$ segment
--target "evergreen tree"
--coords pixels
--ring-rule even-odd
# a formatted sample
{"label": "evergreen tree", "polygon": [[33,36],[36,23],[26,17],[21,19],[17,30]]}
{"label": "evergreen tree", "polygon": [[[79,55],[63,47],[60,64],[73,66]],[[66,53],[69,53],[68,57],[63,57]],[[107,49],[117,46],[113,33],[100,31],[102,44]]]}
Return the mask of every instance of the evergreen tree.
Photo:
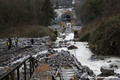
{"label": "evergreen tree", "polygon": [[43,18],[44,16],[43,21],[43,25],[47,26],[47,24],[48,26],[53,18],[54,20],[54,11],[53,6],[50,1],[51,0],[45,0],[42,8],[42,11],[44,15]]}
{"label": "evergreen tree", "polygon": [[58,0],[56,0],[56,8],[59,8],[59,5]]}

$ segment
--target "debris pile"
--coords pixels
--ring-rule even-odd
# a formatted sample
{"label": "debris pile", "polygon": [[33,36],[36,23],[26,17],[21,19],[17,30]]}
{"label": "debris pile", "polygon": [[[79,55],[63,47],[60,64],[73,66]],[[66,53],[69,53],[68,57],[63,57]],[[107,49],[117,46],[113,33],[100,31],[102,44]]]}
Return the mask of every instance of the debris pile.
{"label": "debris pile", "polygon": [[93,78],[94,74],[93,71],[88,68],[87,66],[83,66],[78,62],[76,58],[67,51],[63,51],[62,49],[62,51],[55,54],[53,55],[55,56],[53,56],[49,58],[48,58],[47,62],[49,65],[51,69],[52,73],[52,74],[54,77],[54,79],[59,80],[72,80],[70,79],[76,80],[80,79],[84,80],[88,78],[88,76],[92,76]]}

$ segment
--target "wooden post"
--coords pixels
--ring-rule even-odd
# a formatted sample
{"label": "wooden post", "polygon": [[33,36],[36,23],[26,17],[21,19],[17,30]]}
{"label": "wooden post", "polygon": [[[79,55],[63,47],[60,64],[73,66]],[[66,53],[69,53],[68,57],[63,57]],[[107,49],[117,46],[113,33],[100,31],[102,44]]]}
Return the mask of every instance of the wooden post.
{"label": "wooden post", "polygon": [[31,60],[31,56],[30,58],[30,78],[32,75],[31,67],[32,69]]}
{"label": "wooden post", "polygon": [[26,62],[24,62],[24,80],[26,80]]}
{"label": "wooden post", "polygon": [[20,76],[19,75],[19,67],[17,70],[17,80],[19,80]]}
{"label": "wooden post", "polygon": [[7,76],[5,80],[9,80],[9,76]]}

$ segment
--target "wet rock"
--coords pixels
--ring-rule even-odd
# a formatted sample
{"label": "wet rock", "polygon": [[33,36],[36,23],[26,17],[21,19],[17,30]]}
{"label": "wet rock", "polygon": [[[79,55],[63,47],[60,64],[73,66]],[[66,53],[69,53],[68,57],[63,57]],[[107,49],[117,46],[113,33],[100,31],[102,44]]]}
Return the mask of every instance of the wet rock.
{"label": "wet rock", "polygon": [[82,80],[88,80],[88,73],[86,72],[82,74],[80,78]]}
{"label": "wet rock", "polygon": [[104,60],[104,58],[100,56],[94,55],[92,55],[90,59],[96,61],[100,60]]}
{"label": "wet rock", "polygon": [[102,66],[100,70],[102,73],[99,75],[104,76],[109,76],[114,75],[114,68],[110,68],[109,66]]}
{"label": "wet rock", "polygon": [[69,44],[65,41],[59,41],[58,47],[67,47]]}
{"label": "wet rock", "polygon": [[80,78],[81,77],[83,73],[82,70],[78,70],[76,76],[78,78]]}
{"label": "wet rock", "polygon": [[88,73],[88,75],[93,76],[94,76],[94,74],[92,70],[90,70],[90,68],[86,66],[82,66],[82,69],[83,71]]}
{"label": "wet rock", "polygon": [[76,46],[72,45],[73,46],[69,46],[68,49],[70,50],[74,49],[78,49]]}
{"label": "wet rock", "polygon": [[112,60],[108,61],[106,62],[108,63],[112,62],[110,61]]}
{"label": "wet rock", "polygon": [[74,63],[72,62],[74,62],[72,57],[70,55],[68,51],[64,51],[62,50],[61,52],[55,55],[51,58],[48,60],[48,63],[52,64],[50,65],[54,64],[54,66],[60,66],[67,67],[71,67],[73,65],[70,65]]}
{"label": "wet rock", "polygon": [[54,48],[58,48],[60,47],[56,44],[53,44],[52,47]]}
{"label": "wet rock", "polygon": [[110,64],[110,68],[113,68],[118,69],[118,66],[116,65]]}
{"label": "wet rock", "polygon": [[117,75],[120,80],[120,74],[117,74]]}

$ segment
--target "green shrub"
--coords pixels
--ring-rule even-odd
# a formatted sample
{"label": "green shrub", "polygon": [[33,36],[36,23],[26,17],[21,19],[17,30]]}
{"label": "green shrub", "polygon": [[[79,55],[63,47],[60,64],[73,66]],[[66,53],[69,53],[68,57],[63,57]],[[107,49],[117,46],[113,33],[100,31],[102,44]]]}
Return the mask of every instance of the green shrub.
{"label": "green shrub", "polygon": [[120,55],[119,49],[120,45],[119,39],[120,41],[120,34],[119,36],[120,32],[120,22],[119,24],[120,20],[120,16],[113,16],[115,17],[111,17],[104,22],[102,23],[101,24],[99,27],[94,30],[92,34],[90,34],[89,38],[89,42],[90,46],[93,51],[94,52],[98,54],[109,55]]}
{"label": "green shrub", "polygon": [[39,37],[50,36],[50,38],[52,41],[56,40],[56,37],[53,31],[54,30],[52,30],[47,27],[39,26],[33,26],[28,30],[26,32],[26,28],[24,32],[26,33],[21,34],[20,37],[36,37],[34,38]]}
{"label": "green shrub", "polygon": [[120,55],[120,41],[119,43],[120,37],[120,14],[119,16],[120,12],[120,0],[85,0],[87,1],[83,3],[77,7],[76,12],[78,18],[82,21],[84,25],[82,29],[80,30],[79,35],[79,40],[84,41],[88,41],[90,46],[90,48],[93,52],[97,54],[108,55]]}

